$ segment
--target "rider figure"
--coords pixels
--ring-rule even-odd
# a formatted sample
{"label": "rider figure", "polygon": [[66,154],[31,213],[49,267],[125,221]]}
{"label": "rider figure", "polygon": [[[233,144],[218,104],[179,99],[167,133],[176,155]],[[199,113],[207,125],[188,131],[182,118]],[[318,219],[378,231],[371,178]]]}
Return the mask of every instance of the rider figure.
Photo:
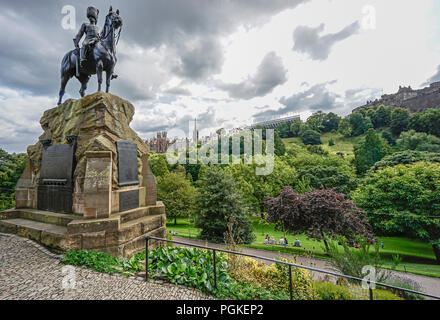
{"label": "rider figure", "polygon": [[85,34],[85,38],[82,44],[80,51],[80,65],[83,66],[85,59],[86,61],[88,51],[92,48],[99,39],[99,35],[100,31],[96,24],[98,19],[99,10],[92,6],[87,8],[87,17],[91,23],[83,23],[78,33],[74,39],[73,39],[75,47],[79,49],[79,43],[83,35]]}

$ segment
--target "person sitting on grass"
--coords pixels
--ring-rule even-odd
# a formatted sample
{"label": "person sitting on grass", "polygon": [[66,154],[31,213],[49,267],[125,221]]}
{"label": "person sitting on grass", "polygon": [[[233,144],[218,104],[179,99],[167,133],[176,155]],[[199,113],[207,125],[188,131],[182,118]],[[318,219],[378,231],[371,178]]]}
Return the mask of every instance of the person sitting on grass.
{"label": "person sitting on grass", "polygon": [[269,235],[267,234],[265,238],[264,243],[265,244],[267,245],[269,242]]}
{"label": "person sitting on grass", "polygon": [[270,237],[269,243],[273,245],[276,244],[275,239],[272,237]]}
{"label": "person sitting on grass", "polygon": [[280,238],[279,243],[281,245],[285,245],[285,243],[284,238]]}
{"label": "person sitting on grass", "polygon": [[301,244],[298,238],[297,238],[293,244],[292,246],[295,247],[301,247]]}

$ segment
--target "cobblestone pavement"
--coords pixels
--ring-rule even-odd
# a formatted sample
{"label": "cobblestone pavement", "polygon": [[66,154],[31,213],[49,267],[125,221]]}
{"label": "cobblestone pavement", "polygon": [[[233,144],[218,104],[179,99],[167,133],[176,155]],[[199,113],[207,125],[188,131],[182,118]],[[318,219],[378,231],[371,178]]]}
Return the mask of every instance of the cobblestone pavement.
{"label": "cobblestone pavement", "polygon": [[82,267],[65,266],[59,263],[60,256],[51,253],[44,248],[30,240],[12,235],[0,233],[0,299],[14,300],[23,299],[44,300],[48,299],[59,300],[69,299],[76,300],[162,300],[189,300],[212,299],[197,290],[189,288],[151,280],[147,283],[140,277],[133,277],[127,278],[120,275],[112,275],[95,272]]}

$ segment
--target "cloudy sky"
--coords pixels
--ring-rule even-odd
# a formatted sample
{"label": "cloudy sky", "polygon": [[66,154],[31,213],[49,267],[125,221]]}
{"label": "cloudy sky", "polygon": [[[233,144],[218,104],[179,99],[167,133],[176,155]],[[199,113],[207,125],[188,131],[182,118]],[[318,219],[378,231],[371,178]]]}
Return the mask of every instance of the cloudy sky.
{"label": "cloudy sky", "polygon": [[[111,4],[120,11],[124,24],[118,48],[117,80],[112,81],[111,92],[131,101],[137,107],[132,127],[144,138],[152,137],[157,130],[169,130],[172,137],[177,129],[188,131],[189,122],[197,116],[202,136],[222,127],[230,128],[248,125],[256,121],[297,113],[304,119],[317,110],[347,115],[354,108],[384,93],[395,93],[401,84],[418,88],[432,81],[440,81],[440,1],[436,0],[170,0],[107,1],[2,0],[0,15],[0,147],[11,152],[23,152],[29,144],[34,144],[42,131],[38,122],[44,110],[55,106],[59,87],[60,62],[65,53],[73,48],[72,40],[82,22],[87,21],[85,12],[88,5],[93,4],[101,10],[98,26],[102,27],[105,14]],[[61,11],[67,4],[75,8],[75,30],[63,28],[66,14]],[[68,83],[65,98],[78,98],[79,82],[74,78]],[[96,91],[96,75],[89,82],[88,94]]]}

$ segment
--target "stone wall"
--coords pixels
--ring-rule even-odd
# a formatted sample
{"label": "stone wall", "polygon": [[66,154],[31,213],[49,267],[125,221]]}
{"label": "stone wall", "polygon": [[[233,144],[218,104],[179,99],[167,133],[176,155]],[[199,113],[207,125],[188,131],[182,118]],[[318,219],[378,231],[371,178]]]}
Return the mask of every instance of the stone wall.
{"label": "stone wall", "polygon": [[430,84],[430,86],[419,90],[414,90],[410,87],[399,87],[399,91],[395,94],[386,94],[381,96],[381,98],[373,101],[368,101],[365,105],[355,109],[352,111],[354,112],[361,108],[368,108],[383,105],[393,107],[399,107],[408,109],[411,112],[422,112],[430,108],[440,108],[440,82]]}

